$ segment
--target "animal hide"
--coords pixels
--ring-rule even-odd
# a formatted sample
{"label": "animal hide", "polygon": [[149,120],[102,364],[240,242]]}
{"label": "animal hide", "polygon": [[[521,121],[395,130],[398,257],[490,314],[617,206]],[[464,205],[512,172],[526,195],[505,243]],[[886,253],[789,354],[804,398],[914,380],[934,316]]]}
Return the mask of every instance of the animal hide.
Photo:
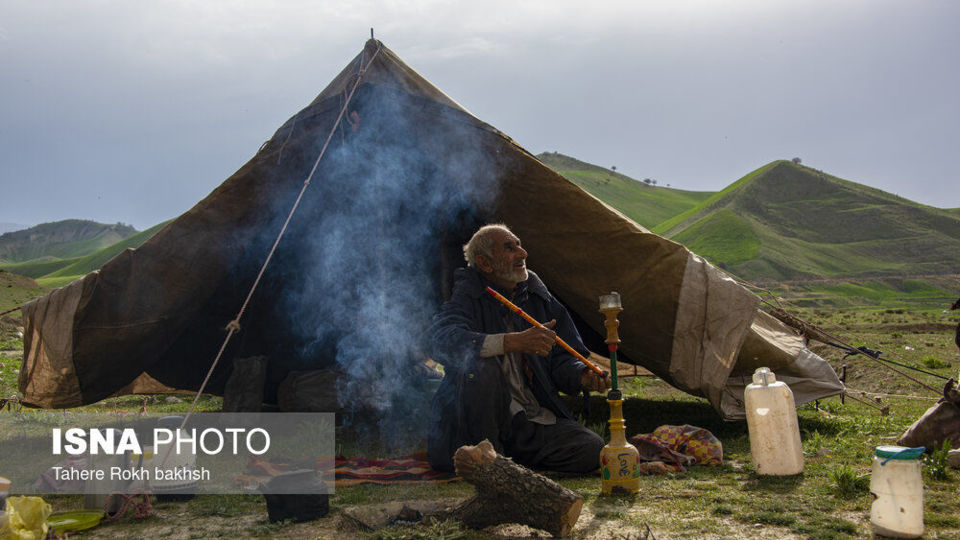
{"label": "animal hide", "polygon": [[960,393],[954,380],[950,379],[944,387],[944,397],[937,404],[930,408],[911,426],[905,432],[896,443],[901,446],[912,447],[925,446],[929,452],[941,447],[944,440],[949,440],[951,448],[960,447]]}

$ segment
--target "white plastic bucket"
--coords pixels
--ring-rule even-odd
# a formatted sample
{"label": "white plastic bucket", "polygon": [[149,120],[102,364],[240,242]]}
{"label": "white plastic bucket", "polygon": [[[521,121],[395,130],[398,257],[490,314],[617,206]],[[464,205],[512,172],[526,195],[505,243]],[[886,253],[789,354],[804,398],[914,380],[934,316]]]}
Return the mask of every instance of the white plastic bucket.
{"label": "white plastic bucket", "polygon": [[760,367],[753,375],[753,382],[745,388],[744,397],[752,458],[756,473],[762,475],[795,475],[803,472],[804,464],[802,446],[793,393],[785,383],[777,381],[774,374],[767,367]]}
{"label": "white plastic bucket", "polygon": [[876,448],[872,466],[870,490],[874,500],[871,506],[871,524],[874,532],[886,536],[900,538],[918,538],[924,533],[923,514],[923,487],[920,462],[918,458],[925,448],[908,448],[896,446],[881,446]]}

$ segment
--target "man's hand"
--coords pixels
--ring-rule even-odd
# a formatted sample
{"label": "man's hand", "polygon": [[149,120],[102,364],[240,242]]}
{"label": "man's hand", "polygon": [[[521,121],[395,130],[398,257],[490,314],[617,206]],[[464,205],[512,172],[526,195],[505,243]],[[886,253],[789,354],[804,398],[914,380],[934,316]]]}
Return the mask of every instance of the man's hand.
{"label": "man's hand", "polygon": [[555,345],[556,334],[552,329],[556,323],[555,319],[543,324],[543,328],[537,327],[532,327],[521,332],[508,333],[504,335],[504,352],[518,352],[532,354],[546,357]]}
{"label": "man's hand", "polygon": [[611,382],[605,371],[603,376],[601,376],[591,369],[587,368],[581,372],[581,385],[583,389],[591,391],[602,392],[607,389],[611,388]]}

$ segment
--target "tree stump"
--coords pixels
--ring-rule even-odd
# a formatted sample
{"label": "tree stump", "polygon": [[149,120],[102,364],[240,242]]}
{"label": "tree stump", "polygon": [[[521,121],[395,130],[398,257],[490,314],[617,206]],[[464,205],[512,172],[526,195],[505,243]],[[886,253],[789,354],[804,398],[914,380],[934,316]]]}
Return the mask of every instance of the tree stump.
{"label": "tree stump", "polygon": [[468,527],[478,529],[505,523],[518,523],[544,530],[555,536],[564,536],[570,533],[579,517],[583,502],[581,496],[553,481],[497,454],[489,441],[485,440],[475,446],[464,446],[458,449],[454,456],[454,463],[457,474],[477,489],[475,496],[442,515],[433,516],[442,519],[456,519]]}

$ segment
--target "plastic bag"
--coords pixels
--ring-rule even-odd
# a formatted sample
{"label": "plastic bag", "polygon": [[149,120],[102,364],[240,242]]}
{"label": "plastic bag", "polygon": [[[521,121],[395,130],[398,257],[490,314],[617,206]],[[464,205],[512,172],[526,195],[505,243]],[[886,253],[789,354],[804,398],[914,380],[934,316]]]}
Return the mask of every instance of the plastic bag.
{"label": "plastic bag", "polygon": [[41,540],[46,538],[48,528],[46,522],[47,517],[52,513],[52,507],[40,497],[15,496],[7,498],[5,507],[6,513],[6,520],[0,528],[0,540]]}

